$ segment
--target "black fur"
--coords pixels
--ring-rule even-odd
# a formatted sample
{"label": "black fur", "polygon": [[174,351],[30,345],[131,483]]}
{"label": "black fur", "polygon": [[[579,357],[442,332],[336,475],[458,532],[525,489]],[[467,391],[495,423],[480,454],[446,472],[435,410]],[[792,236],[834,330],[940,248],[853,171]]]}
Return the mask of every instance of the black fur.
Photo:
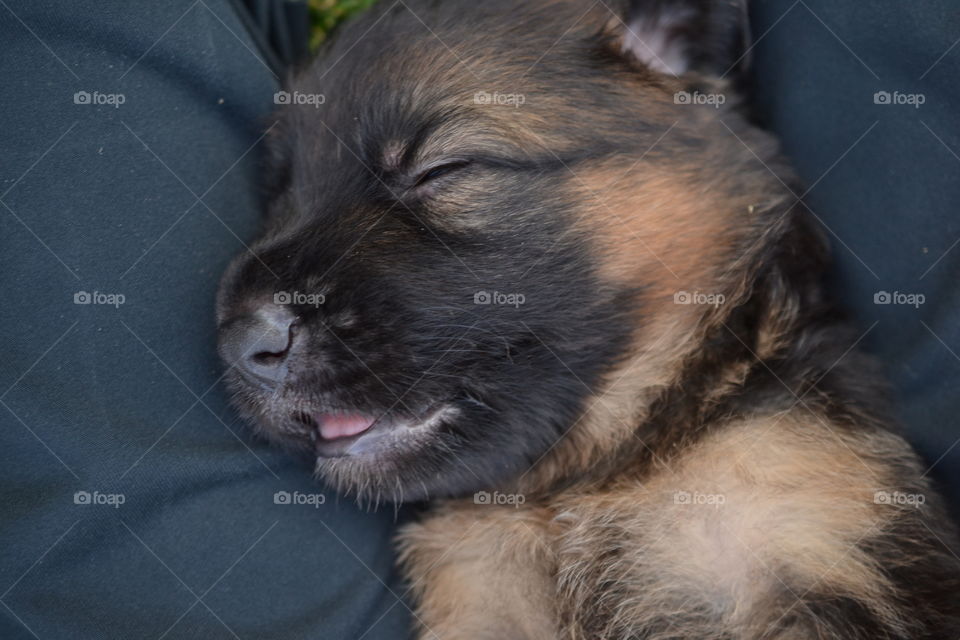
{"label": "black fur", "polygon": [[[629,353],[631,342],[649,312],[643,284],[616,283],[602,275],[605,254],[581,216],[582,197],[573,194],[571,176],[604,160],[644,157],[667,164],[686,157],[690,174],[724,178],[723,190],[750,188],[741,137],[768,165],[752,167],[769,182],[741,255],[745,263],[729,266],[743,293],[722,323],[710,327],[677,384],[664,392],[630,442],[582,476],[562,479],[552,490],[594,483],[629,465],[652,473],[656,457],[688,444],[732,420],[805,406],[834,425],[864,431],[887,429],[875,367],[848,348],[856,339],[820,288],[827,246],[789,190],[763,173],[770,169],[801,192],[768,136],[752,130],[732,94],[722,113],[728,132],[696,108],[686,111],[672,135],[659,139],[675,114],[660,107],[669,84],[617,48],[618,29],[590,19],[576,3],[410,2],[410,7],[383,5],[348,28],[290,83],[287,91],[326,96],[323,106],[290,105],[279,110],[270,137],[264,234],[225,273],[218,303],[218,321],[225,337],[281,290],[324,294],[324,304],[296,306],[298,349],[286,356],[290,374],[276,389],[263,390],[232,369],[227,376],[241,410],[269,437],[310,452],[311,415],[349,411],[415,423],[441,404],[455,411],[425,438],[396,439],[364,456],[319,456],[317,470],[342,488],[372,499],[414,500],[461,495],[508,484],[538,461],[582,415],[587,400]],[[907,514],[858,543],[888,571],[912,617],[906,632],[882,621],[860,601],[813,589],[763,637],[775,638],[779,628],[826,638],[946,638],[960,617],[958,564],[935,545],[954,536],[935,495],[927,515]],[[672,36],[682,39],[693,69],[717,76],[742,63],[743,6],[741,2],[618,2],[627,23],[646,10],[653,21],[672,11],[694,13]],[[474,91],[521,93],[539,115],[523,126],[463,102]],[[523,305],[474,303],[479,292],[522,294]],[[924,493],[924,483],[905,465],[902,488]],[[623,83],[640,78],[647,94],[627,98]],[[782,345],[758,356],[771,331],[782,332]],[[715,76],[691,76],[689,88],[715,86]],[[599,608],[592,620],[600,630],[607,622]]]}
{"label": "black fur", "polygon": [[[468,493],[527,469],[576,418],[589,391],[626,351],[636,292],[600,281],[589,237],[571,227],[578,213],[562,195],[568,174],[586,160],[634,150],[638,140],[619,136],[625,113],[606,115],[606,133],[572,122],[563,130],[564,146],[526,149],[507,137],[459,150],[470,163],[442,180],[474,180],[476,185],[454,216],[466,225],[450,224],[450,214],[409,191],[416,180],[410,159],[428,132],[444,125],[470,126],[474,113],[444,105],[440,88],[422,87],[424,95],[412,95],[416,73],[446,51],[409,12],[397,7],[380,21],[375,37],[364,38],[341,59],[352,41],[340,40],[294,83],[289,90],[327,95],[323,109],[296,106],[280,110],[271,138],[268,216],[264,236],[232,265],[223,282],[218,311],[223,332],[248,312],[250,300],[269,300],[276,291],[328,291],[324,305],[297,308],[311,347],[297,361],[280,395],[259,394],[230,373],[239,404],[271,435],[304,439],[294,422],[304,410],[349,410],[412,417],[439,401],[451,402],[463,416],[444,425],[435,448],[391,452],[376,464],[390,466],[390,474],[373,474],[368,492],[411,499]],[[601,46],[564,43],[560,57],[588,54],[569,77],[552,78],[565,90],[596,102],[599,110],[611,111],[600,69],[625,65]],[[523,50],[498,54],[517,69],[535,61],[553,34],[523,34]],[[523,307],[474,304],[474,295],[485,291],[524,295]],[[409,142],[397,167],[384,163],[388,142]],[[502,7],[474,8],[479,22],[501,21]],[[350,328],[329,327],[328,318],[347,312],[358,319]],[[453,9],[439,9],[438,21],[458,20]],[[396,48],[419,41],[416,59]],[[531,77],[552,75],[548,66]],[[466,73],[453,67],[437,73]]]}

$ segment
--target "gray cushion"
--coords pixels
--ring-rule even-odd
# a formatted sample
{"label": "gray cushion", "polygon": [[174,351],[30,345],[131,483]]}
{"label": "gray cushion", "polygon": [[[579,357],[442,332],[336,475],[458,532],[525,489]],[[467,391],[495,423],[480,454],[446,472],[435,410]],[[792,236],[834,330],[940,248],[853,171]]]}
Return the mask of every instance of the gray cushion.
{"label": "gray cushion", "polygon": [[[0,225],[0,395],[0,594],[0,638],[85,638],[201,638],[402,638],[409,628],[409,614],[391,592],[403,593],[392,568],[393,510],[369,514],[327,492],[325,504],[275,504],[275,492],[318,494],[308,466],[253,440],[228,407],[215,350],[213,303],[218,278],[229,258],[257,233],[257,142],[271,110],[276,82],[229,3],[217,0],[106,4],[87,0],[53,4],[10,0],[0,23],[0,89],[3,106]],[[78,292],[99,293],[89,304],[74,304]]]}

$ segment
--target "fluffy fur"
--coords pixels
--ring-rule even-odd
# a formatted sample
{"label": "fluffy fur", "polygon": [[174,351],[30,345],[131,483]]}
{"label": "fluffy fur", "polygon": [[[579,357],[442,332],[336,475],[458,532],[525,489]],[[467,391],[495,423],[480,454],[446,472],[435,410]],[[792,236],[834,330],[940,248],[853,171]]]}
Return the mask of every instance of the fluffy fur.
{"label": "fluffy fur", "polygon": [[[323,294],[324,303],[295,305],[296,323],[284,352],[284,380],[266,390],[232,367],[228,375],[238,406],[266,436],[309,453],[324,479],[364,500],[434,500],[426,515],[400,533],[401,560],[415,594],[423,638],[841,640],[955,638],[960,632],[960,573],[955,534],[914,453],[887,425],[876,375],[820,288],[826,245],[793,194],[801,191],[772,138],[752,125],[721,74],[741,61],[743,3],[687,0],[600,4],[574,1],[486,2],[422,1],[383,5],[348,26],[286,89],[293,94],[324,94],[325,101],[283,107],[271,132],[265,231],[225,274],[217,311],[225,344],[280,291]],[[341,412],[378,416],[376,427],[341,443],[311,444],[318,416]],[[679,93],[724,96],[721,104],[684,102]],[[513,303],[484,302],[483,293],[513,295]]]}

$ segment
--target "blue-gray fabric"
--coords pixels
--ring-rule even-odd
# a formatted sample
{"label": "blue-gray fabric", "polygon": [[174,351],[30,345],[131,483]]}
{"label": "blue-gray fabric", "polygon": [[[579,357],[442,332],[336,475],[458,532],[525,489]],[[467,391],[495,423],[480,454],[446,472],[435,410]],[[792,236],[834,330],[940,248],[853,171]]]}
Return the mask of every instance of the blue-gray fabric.
{"label": "blue-gray fabric", "polygon": [[[255,236],[258,223],[257,161],[277,82],[231,4],[222,0],[139,2],[5,0],[0,10],[0,89],[5,119],[0,131],[0,354],[0,638],[84,639],[99,638],[356,638],[394,640],[407,636],[410,615],[391,593],[403,594],[392,568],[393,510],[370,514],[327,492],[322,506],[308,467],[252,438],[228,407],[215,350],[214,293],[227,260]],[[89,304],[74,304],[79,292],[99,293]],[[277,491],[291,494],[290,504],[274,504]],[[90,504],[75,504],[75,492],[90,493]]]}

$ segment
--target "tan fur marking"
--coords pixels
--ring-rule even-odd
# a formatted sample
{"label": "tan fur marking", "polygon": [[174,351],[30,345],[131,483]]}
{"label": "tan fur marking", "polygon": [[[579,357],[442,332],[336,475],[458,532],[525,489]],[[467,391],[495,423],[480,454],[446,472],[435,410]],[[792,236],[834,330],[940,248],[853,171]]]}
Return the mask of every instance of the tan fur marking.
{"label": "tan fur marking", "polygon": [[[701,342],[707,330],[720,323],[748,291],[741,278],[729,276],[724,266],[740,261],[749,262],[754,256],[741,251],[755,221],[748,196],[733,193],[708,180],[705,188],[687,176],[691,170],[640,163],[625,172],[620,161],[581,172],[570,181],[586,212],[578,223],[596,242],[596,252],[604,257],[601,274],[615,282],[642,285],[644,307],[628,360],[608,375],[606,384],[586,404],[584,414],[561,441],[520,482],[521,491],[537,491],[559,478],[590,467],[630,439],[636,425],[642,423],[650,407],[662,391],[675,383],[685,361]],[[723,303],[705,311],[702,304],[676,304],[675,295],[681,292],[723,296]],[[745,364],[728,382],[735,386],[748,371]],[[704,198],[712,198],[711,207],[704,207]]]}
{"label": "tan fur marking", "polygon": [[[874,503],[874,492],[892,482],[890,460],[904,457],[904,442],[889,434],[841,436],[812,416],[797,415],[746,422],[719,432],[690,447],[645,483],[624,479],[608,492],[572,497],[556,518],[569,527],[561,543],[560,584],[570,612],[590,611],[599,583],[615,582],[621,586],[623,603],[609,615],[609,638],[650,623],[673,608],[704,612],[707,619],[742,638],[760,638],[771,620],[761,597],[784,588],[800,596],[809,589],[826,586],[833,593],[862,601],[879,617],[896,626],[892,585],[872,559],[855,546],[860,540],[879,533],[898,512]],[[591,579],[576,569],[613,546],[623,555]]]}
{"label": "tan fur marking", "polygon": [[[642,283],[650,292],[650,298],[671,298],[679,290],[713,292],[718,286],[719,266],[728,264],[744,233],[743,226],[731,225],[728,213],[739,206],[728,194],[711,191],[710,186],[688,182],[676,168],[641,164],[624,173],[623,162],[617,162],[607,167],[600,167],[581,173],[578,183],[586,193],[581,197],[588,211],[583,222],[601,246],[606,276],[615,282]],[[713,211],[703,205],[706,199],[713,199]]]}
{"label": "tan fur marking", "polygon": [[[568,640],[639,637],[655,640],[687,637],[683,628],[663,629],[664,620],[684,620],[692,637],[707,627],[746,640],[812,638],[804,628],[777,628],[781,615],[809,590],[814,589],[857,600],[894,628],[901,625],[895,613],[893,587],[880,567],[858,545],[904,515],[900,509],[874,502],[874,492],[895,482],[895,468],[918,466],[900,438],[887,433],[845,433],[800,410],[791,414],[740,422],[713,434],[669,457],[653,476],[624,473],[611,485],[562,494],[537,507],[507,508],[450,501],[420,524],[410,526],[401,533],[402,562],[418,593],[423,621],[442,638],[561,638]],[[772,602],[775,593],[786,593],[787,601]],[[421,637],[433,638],[425,628]]]}
{"label": "tan fur marking", "polygon": [[454,502],[440,508],[425,523],[408,527],[399,533],[401,564],[409,575],[420,606],[420,638],[455,640],[507,640],[514,638],[551,640],[556,638],[555,583],[552,575],[554,563],[546,529],[551,515],[543,510],[506,508],[489,505],[474,505],[468,502]]}

